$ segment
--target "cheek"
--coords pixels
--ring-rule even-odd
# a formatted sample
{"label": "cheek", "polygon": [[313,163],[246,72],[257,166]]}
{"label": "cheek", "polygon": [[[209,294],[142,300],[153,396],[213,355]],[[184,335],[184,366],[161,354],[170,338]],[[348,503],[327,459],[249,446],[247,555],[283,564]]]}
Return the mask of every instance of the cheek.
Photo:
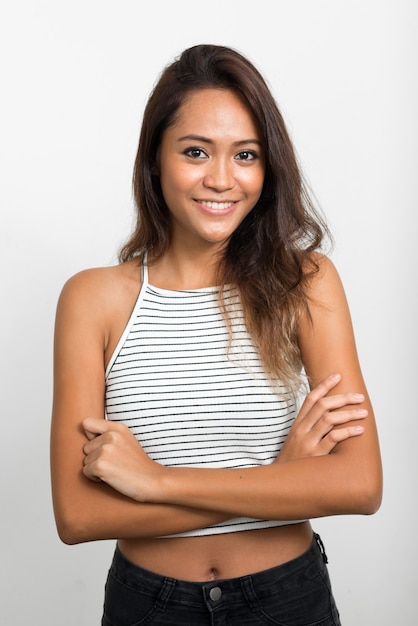
{"label": "cheek", "polygon": [[161,175],[160,182],[164,197],[169,195],[184,194],[191,190],[198,180],[198,172],[190,168],[179,166],[175,167],[171,166],[161,170],[165,173]]}
{"label": "cheek", "polygon": [[264,175],[260,175],[252,181],[252,185],[251,189],[254,196],[258,200],[261,195],[263,189],[264,181]]}
{"label": "cheek", "polygon": [[249,170],[248,173],[243,173],[241,177],[241,181],[242,185],[246,187],[248,191],[254,194],[261,194],[264,182],[265,174],[264,170],[265,169],[261,168],[257,170]]}

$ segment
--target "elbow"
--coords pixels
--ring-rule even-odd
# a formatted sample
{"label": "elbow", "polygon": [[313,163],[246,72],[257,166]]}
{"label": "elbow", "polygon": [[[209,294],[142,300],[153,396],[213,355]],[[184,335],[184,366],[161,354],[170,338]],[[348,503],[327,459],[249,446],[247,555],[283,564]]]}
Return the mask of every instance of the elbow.
{"label": "elbow", "polygon": [[371,494],[366,497],[365,495],[360,501],[356,512],[362,515],[372,515],[376,513],[379,509],[381,504],[381,495],[375,494]]}
{"label": "elbow", "polygon": [[347,472],[346,466],[334,484],[334,489],[330,492],[332,500],[328,502],[331,512],[326,515],[373,515],[378,511],[381,505],[383,489],[382,472],[378,467],[364,467],[359,466],[355,471]]}
{"label": "elbow", "polygon": [[[366,462],[360,462],[354,463],[345,459],[340,467],[341,473],[338,480],[339,486],[338,490],[340,495],[339,514],[360,515],[373,515],[378,511],[381,505],[383,492],[383,474],[380,458],[366,458]],[[333,496],[337,496],[336,492]]]}
{"label": "elbow", "polygon": [[86,542],[91,540],[88,534],[88,527],[80,514],[62,511],[55,514],[55,517],[57,532],[60,539],[65,545],[75,545]]}
{"label": "elbow", "polygon": [[379,509],[381,505],[382,499],[382,487],[377,485],[374,489],[372,489],[366,493],[363,497],[363,509],[362,513],[365,515],[372,515],[376,513]]}
{"label": "elbow", "polygon": [[373,515],[378,511],[381,505],[383,492],[381,475],[377,475],[367,480],[363,480],[362,483],[361,488],[357,493],[354,499],[356,503],[354,512],[363,515]]}
{"label": "elbow", "polygon": [[364,500],[364,504],[365,510],[364,514],[369,515],[375,514],[380,508],[382,502],[383,492],[383,474],[381,462],[375,464],[374,468],[369,475],[370,477],[368,481],[365,481],[366,486]]}
{"label": "elbow", "polygon": [[76,545],[85,541],[82,537],[81,534],[74,530],[74,528],[63,525],[57,525],[57,529],[58,535],[60,539],[64,544],[69,545]]}
{"label": "elbow", "polygon": [[64,523],[57,523],[56,526],[58,535],[60,539],[64,544],[69,545],[76,545],[84,542],[87,540],[83,537],[83,533],[72,525]]}

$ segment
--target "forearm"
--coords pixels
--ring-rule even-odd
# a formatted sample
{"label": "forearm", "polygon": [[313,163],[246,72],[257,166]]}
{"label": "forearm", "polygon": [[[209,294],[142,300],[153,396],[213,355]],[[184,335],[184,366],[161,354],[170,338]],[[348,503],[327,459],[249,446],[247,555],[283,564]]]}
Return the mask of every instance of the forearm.
{"label": "forearm", "polygon": [[85,455],[84,474],[91,480],[100,479],[134,501],[206,510],[230,517],[245,517],[290,520],[342,514],[371,513],[378,509],[381,495],[381,470],[378,446],[374,444],[375,438],[373,421],[369,421],[366,431],[359,437],[340,442],[333,453],[316,456],[297,456],[289,461],[289,448],[284,463],[280,458],[270,465],[243,469],[208,469],[185,467],[169,467],[161,465],[150,459],[124,427],[107,424],[102,420],[85,420],[85,424],[97,435],[84,446]]}
{"label": "forearm", "polygon": [[70,544],[109,539],[126,539],[163,536],[209,526],[224,521],[230,517],[229,514],[173,504],[140,503],[124,496],[105,484],[91,483],[85,479],[86,484],[71,494],[67,491],[62,492],[59,497],[54,497],[55,518],[59,535],[63,542]]}
{"label": "forearm", "polygon": [[[364,411],[360,437],[351,437],[343,429],[339,430],[338,425],[348,421],[356,432],[358,413],[350,404],[356,400],[351,393],[326,396],[327,384],[321,384],[304,404],[289,434],[282,455],[271,465],[242,469],[209,469],[186,467],[166,467],[152,460],[123,425],[106,423],[102,420],[87,419],[82,423],[91,436],[84,446],[84,475],[91,480],[100,479],[134,501],[207,510],[230,517],[245,517],[290,520],[344,514],[372,513],[379,507],[381,494],[381,464],[374,421],[368,410]],[[325,439],[331,441],[330,449],[318,450]],[[337,445],[332,442],[340,437],[343,432],[343,438]],[[313,445],[305,443],[313,437]],[[361,394],[356,402],[365,400]]]}
{"label": "forearm", "polygon": [[163,473],[160,485],[160,499],[168,503],[187,506],[192,503],[197,507],[202,507],[231,516],[244,516],[260,518],[288,520],[303,519],[342,514],[372,514],[379,506],[381,489],[379,468],[367,466],[359,467],[349,466],[343,455],[331,454],[327,456],[308,458],[290,462],[242,470],[223,470],[175,468]]}

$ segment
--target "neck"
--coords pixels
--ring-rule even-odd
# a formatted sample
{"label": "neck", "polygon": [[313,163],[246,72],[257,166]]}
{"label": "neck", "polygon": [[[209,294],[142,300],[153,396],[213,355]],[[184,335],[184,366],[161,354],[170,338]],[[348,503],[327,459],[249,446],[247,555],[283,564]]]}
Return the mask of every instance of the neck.
{"label": "neck", "polygon": [[207,287],[216,286],[216,270],[219,257],[219,252],[214,253],[213,249],[205,252],[188,249],[179,251],[174,248],[170,248],[163,256],[154,263],[150,257],[149,270],[149,279],[151,284],[166,289],[181,290],[186,289],[198,289]]}

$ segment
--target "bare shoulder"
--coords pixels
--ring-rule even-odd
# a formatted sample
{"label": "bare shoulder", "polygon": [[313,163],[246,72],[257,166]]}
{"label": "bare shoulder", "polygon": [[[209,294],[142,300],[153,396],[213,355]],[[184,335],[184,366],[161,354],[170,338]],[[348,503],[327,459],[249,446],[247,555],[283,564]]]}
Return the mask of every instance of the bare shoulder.
{"label": "bare shoulder", "polygon": [[141,285],[141,272],[137,261],[130,261],[119,265],[108,267],[87,269],[75,274],[65,283],[58,300],[56,320],[56,334],[61,338],[66,335],[86,337],[88,341],[95,337],[97,342],[104,348],[105,352],[113,347],[124,328],[136,301]]}
{"label": "bare shoulder", "polygon": [[[343,286],[337,269],[331,259],[327,256],[316,251],[311,257],[311,262],[309,265],[308,270],[311,274],[309,278],[307,288],[307,294],[310,299],[320,301],[333,293],[338,292],[343,293]],[[316,270],[312,273],[312,264],[315,266]]]}
{"label": "bare shoulder", "polygon": [[64,294],[70,293],[75,297],[77,294],[84,295],[92,294],[90,296],[97,297],[102,291],[105,296],[109,289],[113,289],[124,288],[129,282],[133,281],[138,283],[139,277],[138,267],[131,260],[129,262],[113,266],[92,268],[83,270],[77,273],[68,279],[64,285],[62,292]]}
{"label": "bare shoulder", "polygon": [[122,302],[126,299],[130,300],[133,294],[137,294],[141,285],[139,268],[137,262],[130,261],[123,264],[107,267],[94,268],[83,270],[74,275],[66,281],[60,294],[58,306],[66,306],[77,305],[85,314],[88,310],[102,312],[110,310],[115,302]]}

